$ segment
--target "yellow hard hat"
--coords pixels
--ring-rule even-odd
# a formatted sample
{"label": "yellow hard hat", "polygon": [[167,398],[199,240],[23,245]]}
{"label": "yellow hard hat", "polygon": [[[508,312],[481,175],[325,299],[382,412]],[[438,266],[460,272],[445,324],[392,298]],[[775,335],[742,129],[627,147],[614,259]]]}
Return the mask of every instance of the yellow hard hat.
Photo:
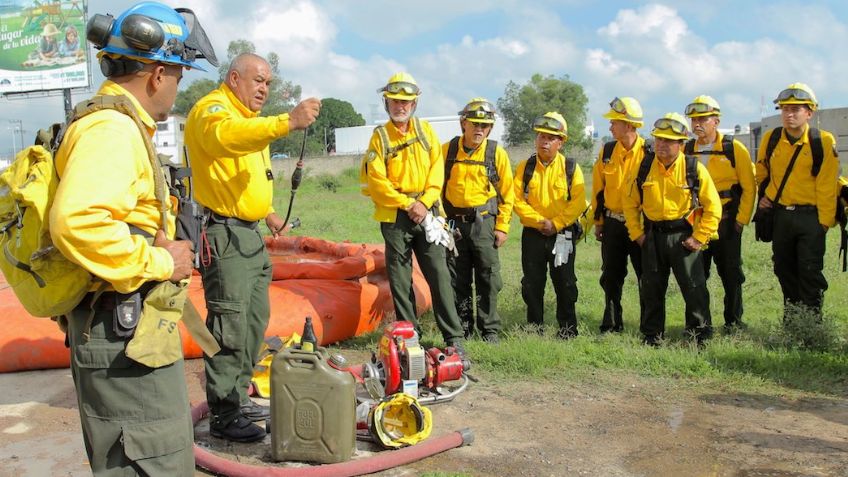
{"label": "yellow hard hat", "polygon": [[415,100],[421,92],[414,78],[410,74],[403,72],[399,72],[390,77],[386,85],[378,90],[386,98],[401,100]]}
{"label": "yellow hard hat", "polygon": [[685,140],[689,138],[688,133],[689,133],[686,119],[678,113],[667,113],[661,118],[654,123],[651,135],[655,137],[673,140]]}
{"label": "yellow hard hat", "polygon": [[809,106],[812,111],[816,111],[818,104],[815,94],[811,88],[804,83],[797,82],[791,84],[786,88],[780,92],[776,99],[773,102],[777,105],[775,109],[780,109],[781,105],[794,104],[804,104]]}
{"label": "yellow hard hat", "polygon": [[643,120],[643,112],[640,104],[635,98],[629,97],[615,97],[610,103],[610,109],[603,117],[610,120],[621,120],[633,124],[636,128],[640,128],[644,125]]}
{"label": "yellow hard hat", "polygon": [[491,102],[484,98],[480,97],[477,97],[470,100],[459,113],[460,117],[471,122],[489,124],[494,124],[495,120],[495,109]]}
{"label": "yellow hard hat", "polygon": [[716,116],[721,116],[720,107],[717,101],[709,95],[700,95],[693,99],[693,100],[690,104],[686,106],[685,113],[687,117],[691,118],[715,115]]}
{"label": "yellow hard hat", "polygon": [[567,131],[567,123],[561,114],[557,112],[548,112],[543,115],[536,118],[533,123],[533,130],[540,133],[545,133],[560,136],[565,142],[568,138]]}
{"label": "yellow hard hat", "polygon": [[370,433],[379,444],[386,448],[398,448],[416,444],[430,436],[432,428],[432,415],[429,409],[421,405],[415,397],[402,393],[397,393],[384,398],[373,408],[369,411],[368,426]]}

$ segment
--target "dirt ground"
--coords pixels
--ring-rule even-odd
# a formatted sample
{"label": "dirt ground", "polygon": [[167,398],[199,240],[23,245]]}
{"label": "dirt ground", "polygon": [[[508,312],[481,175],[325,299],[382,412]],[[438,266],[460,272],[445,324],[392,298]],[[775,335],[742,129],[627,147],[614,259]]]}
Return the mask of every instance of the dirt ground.
{"label": "dirt ground", "polygon": [[[534,383],[493,384],[481,379],[453,402],[433,406],[435,437],[466,427],[472,429],[476,440],[469,446],[453,449],[425,460],[376,474],[382,476],[415,476],[430,472],[479,476],[730,476],[747,477],[848,476],[848,400],[807,397],[792,400],[767,396],[699,392],[675,381],[637,379],[624,376],[598,385],[562,386]],[[70,371],[62,370],[0,374],[0,476],[90,476],[83,447]],[[196,428],[197,443],[222,455],[248,463],[262,463],[270,458],[270,436],[259,445],[231,444],[209,437],[207,426],[203,422]],[[202,360],[187,361],[187,376],[192,402],[203,401]],[[367,443],[359,442],[356,459],[370,454]],[[197,475],[211,475],[199,470]]]}

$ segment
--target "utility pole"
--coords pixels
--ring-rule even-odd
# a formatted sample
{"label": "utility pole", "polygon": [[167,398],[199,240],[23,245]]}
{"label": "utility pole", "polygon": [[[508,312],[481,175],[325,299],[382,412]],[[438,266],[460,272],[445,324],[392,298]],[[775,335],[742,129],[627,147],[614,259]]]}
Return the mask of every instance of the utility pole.
{"label": "utility pole", "polygon": [[16,124],[16,126],[12,128],[13,151],[13,155],[16,156],[19,150],[15,138],[15,132],[19,133],[20,141],[20,149],[23,149],[23,138],[22,119],[8,119],[7,121],[12,124]]}

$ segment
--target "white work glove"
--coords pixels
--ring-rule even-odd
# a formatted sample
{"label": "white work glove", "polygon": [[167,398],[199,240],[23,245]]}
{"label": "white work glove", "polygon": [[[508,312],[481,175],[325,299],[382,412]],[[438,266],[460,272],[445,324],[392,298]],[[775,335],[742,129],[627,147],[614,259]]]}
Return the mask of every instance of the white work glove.
{"label": "white work glove", "polygon": [[436,217],[428,212],[421,224],[425,232],[425,237],[428,242],[443,246],[456,254],[457,252],[453,236],[447,225],[445,218],[440,216]]}
{"label": "white work glove", "polygon": [[569,257],[573,250],[572,233],[571,231],[567,231],[563,234],[557,234],[555,244],[552,253],[554,256],[554,268],[568,263]]}

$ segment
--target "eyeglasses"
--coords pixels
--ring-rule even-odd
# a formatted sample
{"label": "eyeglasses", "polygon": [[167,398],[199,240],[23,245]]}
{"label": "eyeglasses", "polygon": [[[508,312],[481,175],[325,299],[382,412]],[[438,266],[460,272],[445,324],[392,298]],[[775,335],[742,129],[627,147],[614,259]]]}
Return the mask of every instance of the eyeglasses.
{"label": "eyeglasses", "polygon": [[716,113],[720,112],[719,108],[715,108],[705,103],[691,103],[686,106],[685,113],[688,116],[693,114]]}
{"label": "eyeglasses", "polygon": [[382,90],[391,94],[399,94],[401,93],[409,95],[418,95],[420,90],[419,90],[418,86],[412,83],[404,82],[394,82],[386,85]]}
{"label": "eyeglasses", "polygon": [[772,102],[777,103],[791,99],[795,99],[801,101],[809,101],[815,104],[815,100],[812,96],[811,93],[805,90],[796,88],[784,89],[786,90],[781,91],[777,98]]}
{"label": "eyeglasses", "polygon": [[665,118],[660,118],[653,125],[654,129],[666,130],[670,129],[672,131],[677,134],[684,134],[688,131],[685,125],[673,119]]}
{"label": "eyeglasses", "polygon": [[470,126],[476,128],[483,129],[487,129],[493,126],[491,123],[469,121]]}
{"label": "eyeglasses", "polygon": [[560,132],[560,133],[565,130],[565,126],[559,121],[553,118],[546,116],[538,116],[534,121],[533,125],[533,129],[545,129]]}

